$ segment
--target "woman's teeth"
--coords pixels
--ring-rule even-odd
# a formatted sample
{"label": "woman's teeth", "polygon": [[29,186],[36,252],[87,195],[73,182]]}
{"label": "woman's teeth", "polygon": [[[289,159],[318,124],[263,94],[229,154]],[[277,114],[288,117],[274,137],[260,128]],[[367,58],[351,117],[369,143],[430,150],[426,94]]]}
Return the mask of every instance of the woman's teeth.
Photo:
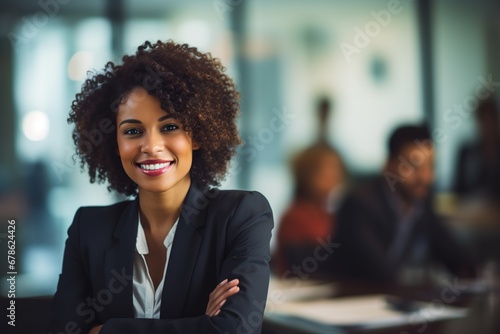
{"label": "woman's teeth", "polygon": [[168,165],[172,163],[158,163],[156,164],[140,164],[140,166],[142,169],[149,170],[156,170],[165,168]]}

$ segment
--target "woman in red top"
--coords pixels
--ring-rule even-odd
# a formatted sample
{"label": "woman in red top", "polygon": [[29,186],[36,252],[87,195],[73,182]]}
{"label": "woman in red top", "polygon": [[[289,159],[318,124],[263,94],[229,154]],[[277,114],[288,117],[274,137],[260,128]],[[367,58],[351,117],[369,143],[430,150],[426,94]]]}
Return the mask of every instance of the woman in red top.
{"label": "woman in red top", "polygon": [[[277,248],[273,260],[276,274],[286,278],[295,274],[301,278],[320,277],[327,275],[320,262],[328,263],[326,254],[330,254],[329,250],[315,250],[319,246],[330,243],[334,227],[334,213],[335,206],[338,201],[338,196],[343,186],[345,177],[345,170],[339,155],[336,151],[325,145],[317,145],[305,150],[297,155],[292,162],[292,167],[295,184],[294,200],[283,216],[280,223],[277,236]],[[300,275],[297,271],[301,271]]]}

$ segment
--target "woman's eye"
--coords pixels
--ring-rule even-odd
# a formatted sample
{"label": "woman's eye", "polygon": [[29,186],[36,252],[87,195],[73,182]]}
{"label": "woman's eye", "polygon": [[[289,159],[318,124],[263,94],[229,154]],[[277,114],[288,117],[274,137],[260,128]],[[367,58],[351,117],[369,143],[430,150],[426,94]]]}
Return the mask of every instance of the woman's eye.
{"label": "woman's eye", "polygon": [[165,125],[162,129],[162,131],[171,131],[175,130],[179,128],[176,124],[169,124]]}
{"label": "woman's eye", "polygon": [[128,129],[124,131],[124,134],[127,135],[137,135],[141,133],[141,131],[139,129],[135,128],[130,128],[132,129]]}

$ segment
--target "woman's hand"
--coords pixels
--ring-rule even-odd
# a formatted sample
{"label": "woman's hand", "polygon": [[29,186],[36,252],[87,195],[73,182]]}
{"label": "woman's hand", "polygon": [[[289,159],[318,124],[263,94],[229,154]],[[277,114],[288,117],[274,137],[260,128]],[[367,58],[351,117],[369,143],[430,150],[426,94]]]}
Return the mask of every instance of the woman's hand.
{"label": "woman's hand", "polygon": [[239,286],[238,288],[239,280],[234,278],[231,282],[226,279],[219,283],[209,296],[209,301],[206,310],[206,315],[211,316],[216,316],[219,314],[222,307],[226,301],[226,299],[234,295],[239,292]]}
{"label": "woman's hand", "polygon": [[93,327],[92,327],[90,331],[89,330],[88,334],[99,334],[100,331],[103,326],[104,325],[98,325]]}

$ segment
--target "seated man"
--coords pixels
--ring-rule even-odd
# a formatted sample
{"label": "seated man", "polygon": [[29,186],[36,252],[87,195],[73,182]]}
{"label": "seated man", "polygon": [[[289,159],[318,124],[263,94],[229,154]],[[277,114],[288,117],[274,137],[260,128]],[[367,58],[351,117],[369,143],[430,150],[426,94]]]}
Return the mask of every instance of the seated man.
{"label": "seated man", "polygon": [[408,268],[423,268],[431,262],[438,262],[455,274],[472,274],[470,262],[462,249],[434,212],[432,206],[430,192],[434,179],[434,146],[425,127],[403,126],[394,131],[389,141],[389,157],[381,177],[361,186],[348,195],[341,206],[337,215],[338,223],[335,241],[341,245],[336,251],[336,260],[335,269],[337,276],[362,280],[406,283],[401,281],[403,274],[409,272]]}

